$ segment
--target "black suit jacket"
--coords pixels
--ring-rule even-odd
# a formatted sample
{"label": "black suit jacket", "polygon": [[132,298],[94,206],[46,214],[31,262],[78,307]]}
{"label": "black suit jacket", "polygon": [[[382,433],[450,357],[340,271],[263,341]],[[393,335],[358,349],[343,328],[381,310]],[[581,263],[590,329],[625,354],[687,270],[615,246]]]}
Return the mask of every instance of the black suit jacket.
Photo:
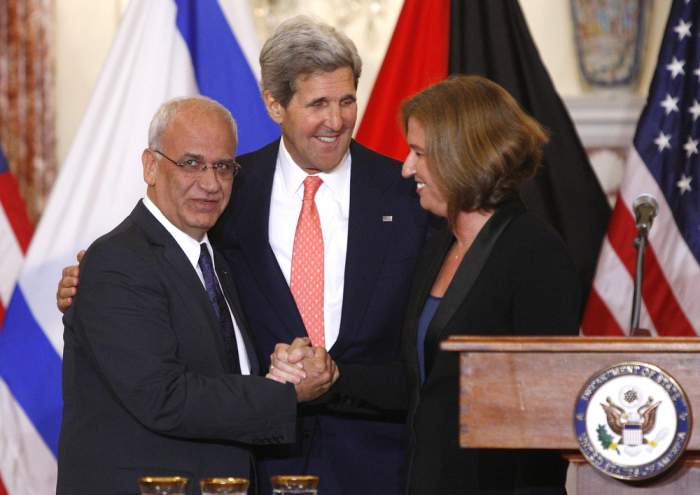
{"label": "black suit jacket", "polygon": [[250,478],[252,458],[246,445],[294,441],[297,397],[293,388],[258,376],[259,367],[235,287],[226,270],[225,261],[215,253],[218,276],[243,336],[252,368],[252,376],[227,374],[225,347],[216,315],[200,279],[176,241],[140,201],[128,218],[114,230],[91,245],[81,264],[80,292],[65,315],[63,378],[64,413],[59,443],[57,494],[140,493],[136,480],[143,476],[181,475],[191,479],[187,493],[199,493],[199,478],[235,476]]}
{"label": "black suit jacket", "polygon": [[454,239],[451,233],[446,231],[434,236],[427,242],[416,269],[403,334],[402,363],[378,368],[341,367],[341,378],[334,388],[340,393],[370,401],[382,407],[408,406],[407,455],[408,493],[415,494],[515,493],[543,493],[564,494],[567,463],[556,452],[542,451],[463,449],[459,447],[459,359],[457,353],[440,351],[439,344],[451,335],[574,335],[578,332],[580,291],[576,269],[557,233],[518,200],[500,206],[482,229],[462,261],[429,326],[424,345],[426,376],[424,384],[420,384],[416,344],[418,322],[427,298]]}
{"label": "black suit jacket", "polygon": [[[351,145],[350,207],[342,315],[338,339],[329,351],[336,362],[368,365],[396,361],[399,356],[401,326],[405,312],[413,270],[426,236],[428,216],[419,204],[414,181],[401,178],[401,163],[374,152],[352,140]],[[293,339],[307,334],[295,302],[269,243],[268,232],[271,192],[279,145],[279,140],[257,151],[237,158],[243,167],[235,182],[232,199],[227,210],[210,234],[212,241],[229,262],[258,350],[258,357],[263,367],[269,366],[269,357],[278,342],[290,343]],[[301,409],[298,440],[295,446],[278,453],[277,457],[291,460],[288,464],[276,464],[275,469],[303,470],[314,432],[324,438],[325,451],[343,494],[390,493],[398,491],[402,460],[402,418],[389,417],[375,408],[360,410],[353,404],[334,401],[321,407]]]}

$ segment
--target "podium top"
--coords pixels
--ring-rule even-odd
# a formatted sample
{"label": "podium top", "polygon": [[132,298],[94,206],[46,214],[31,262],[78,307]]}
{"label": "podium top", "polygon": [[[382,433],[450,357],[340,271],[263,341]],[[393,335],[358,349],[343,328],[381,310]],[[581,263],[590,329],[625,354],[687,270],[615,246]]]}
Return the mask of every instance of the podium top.
{"label": "podium top", "polygon": [[445,351],[466,352],[549,352],[554,353],[567,352],[617,353],[621,352],[650,353],[668,352],[679,353],[689,353],[700,352],[700,337],[583,337],[579,336],[557,337],[526,337],[506,336],[502,337],[466,336],[452,336],[441,343],[441,349]]}
{"label": "podium top", "polygon": [[[460,352],[460,443],[462,447],[481,448],[539,448],[575,451],[579,448],[574,429],[574,414],[580,391],[599,372],[613,365],[629,362],[649,363],[670,375],[684,391],[692,410],[700,411],[700,361],[693,353],[700,353],[700,337],[514,337],[454,336],[441,343],[441,350]],[[695,421],[688,445],[688,451],[700,452],[700,421]]]}

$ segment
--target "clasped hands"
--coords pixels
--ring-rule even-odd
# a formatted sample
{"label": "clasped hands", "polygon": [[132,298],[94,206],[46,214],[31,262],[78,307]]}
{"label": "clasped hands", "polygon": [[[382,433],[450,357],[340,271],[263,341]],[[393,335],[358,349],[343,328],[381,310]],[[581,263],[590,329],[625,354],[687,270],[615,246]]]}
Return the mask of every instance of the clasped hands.
{"label": "clasped hands", "polygon": [[326,393],[339,377],[339,371],[334,361],[323,347],[311,347],[309,337],[295,339],[291,344],[278,343],[275,347],[275,351],[271,355],[271,363],[269,371],[266,377],[282,383],[291,383],[295,386],[298,402],[305,402],[313,400]]}

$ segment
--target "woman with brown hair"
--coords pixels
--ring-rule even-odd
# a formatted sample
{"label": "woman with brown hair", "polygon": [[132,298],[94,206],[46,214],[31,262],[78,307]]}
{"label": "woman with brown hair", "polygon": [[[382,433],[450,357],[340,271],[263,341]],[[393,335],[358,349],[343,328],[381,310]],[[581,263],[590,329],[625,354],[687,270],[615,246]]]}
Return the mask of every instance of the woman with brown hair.
{"label": "woman with brown hair", "polygon": [[339,364],[340,378],[331,391],[348,404],[370,404],[381,409],[407,409],[406,493],[414,494],[565,494],[567,462],[556,452],[530,450],[460,449],[458,442],[459,365],[457,353],[439,351],[439,343],[451,335],[576,335],[579,325],[580,291],[577,272],[558,234],[546,222],[527,210],[519,195],[521,185],[536,173],[547,137],[540,125],[522,110],[505,89],[479,76],[460,76],[445,80],[417,94],[403,104],[402,119],[410,152],[403,166],[403,176],[414,178],[422,207],[447,220],[450,228],[433,236],[427,242],[417,263],[403,331],[402,362],[368,368]]}
{"label": "woman with brown hair", "polygon": [[511,490],[527,487],[538,493],[564,493],[567,463],[556,452],[481,450],[460,449],[458,445],[458,355],[439,351],[439,342],[451,335],[534,335],[577,334],[580,297],[577,272],[557,233],[541,219],[527,211],[519,196],[520,185],[536,173],[547,138],[539,124],[522,110],[514,99],[499,85],[477,76],[461,76],[444,81],[414,96],[403,105],[402,118],[411,151],[403,167],[404,176],[414,177],[422,206],[437,215],[448,218],[449,232],[439,233],[427,242],[416,269],[404,332],[404,359],[409,377],[408,465],[410,493],[466,493],[481,490]]}

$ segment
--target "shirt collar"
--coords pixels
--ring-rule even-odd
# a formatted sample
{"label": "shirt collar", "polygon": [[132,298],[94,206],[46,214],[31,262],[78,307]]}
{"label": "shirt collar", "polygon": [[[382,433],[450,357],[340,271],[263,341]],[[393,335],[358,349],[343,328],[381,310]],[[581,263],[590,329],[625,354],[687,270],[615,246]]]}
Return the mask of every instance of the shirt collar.
{"label": "shirt collar", "polygon": [[[278,155],[277,166],[282,176],[282,179],[287,197],[299,193],[303,198],[303,182],[309,175],[300,167],[295,163],[284,144],[283,137],[280,141],[280,149]],[[334,195],[340,197],[347,190],[346,185],[350,178],[351,158],[349,148],[336,168],[329,172],[322,172],[317,174]]]}
{"label": "shirt collar", "polygon": [[205,243],[213,259],[213,252],[206,233],[201,241],[196,240],[185,233],[172,224],[146,195],[142,201],[146,207],[154,216],[166,229],[172,236],[184,252],[187,257],[194,267],[198,266],[199,259],[201,252],[200,244]]}

